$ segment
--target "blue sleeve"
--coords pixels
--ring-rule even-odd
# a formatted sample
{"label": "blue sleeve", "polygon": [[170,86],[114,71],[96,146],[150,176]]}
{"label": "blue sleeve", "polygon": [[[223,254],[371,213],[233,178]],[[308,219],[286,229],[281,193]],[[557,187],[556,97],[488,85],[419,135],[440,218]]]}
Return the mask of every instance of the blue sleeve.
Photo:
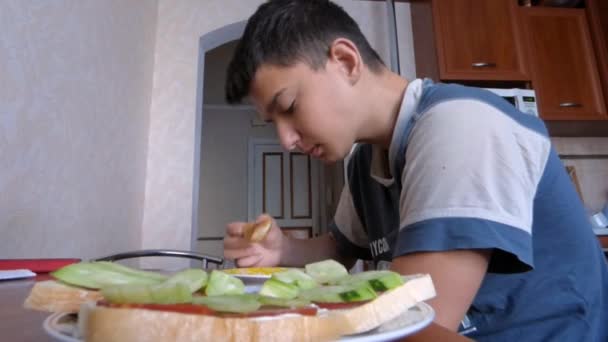
{"label": "blue sleeve", "polygon": [[401,229],[396,241],[394,257],[414,252],[429,251],[440,251],[464,249],[493,249],[488,271],[496,273],[511,273],[524,272],[532,269],[533,262],[532,247],[532,242],[528,234],[520,229],[503,224],[482,219],[470,218],[436,218],[414,223]]}

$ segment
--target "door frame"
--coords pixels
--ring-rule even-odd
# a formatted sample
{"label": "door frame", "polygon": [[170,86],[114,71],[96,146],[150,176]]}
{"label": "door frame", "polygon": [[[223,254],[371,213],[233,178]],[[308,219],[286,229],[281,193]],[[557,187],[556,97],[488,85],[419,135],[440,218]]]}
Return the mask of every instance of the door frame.
{"label": "door frame", "polygon": [[248,188],[248,220],[254,220],[258,214],[254,212],[253,204],[255,199],[254,196],[255,189],[254,186],[254,167],[255,157],[254,152],[256,146],[265,145],[275,145],[280,144],[279,140],[275,139],[261,138],[250,138],[248,144],[248,162],[247,166],[248,182],[247,180]]}
{"label": "door frame", "polygon": [[[200,216],[199,208],[200,196],[200,174],[203,146],[202,148],[203,117],[205,58],[207,52],[229,42],[240,39],[247,23],[247,20],[242,20],[219,28],[204,35],[199,38],[198,64],[197,75],[196,100],[194,146],[194,161],[192,199],[192,206],[190,249],[196,251],[198,247],[199,226]],[[192,267],[196,266],[198,262],[193,260],[189,263]]]}
{"label": "door frame", "polygon": [[[254,153],[256,146],[265,145],[280,145],[280,141],[277,139],[261,138],[250,138],[248,144],[248,178],[247,182],[248,200],[248,220],[254,220],[259,213],[255,213],[253,204],[255,200],[254,195],[255,191],[254,168],[255,153]],[[313,187],[312,192],[317,191],[317,202],[312,201],[312,205],[316,207],[316,214],[312,218],[313,222],[312,233],[313,237],[317,236],[327,228],[321,226],[322,222],[326,222],[325,207],[326,200],[325,181],[325,174],[323,165],[320,163],[317,169],[317,185],[315,190]],[[310,162],[314,162],[313,157]]]}

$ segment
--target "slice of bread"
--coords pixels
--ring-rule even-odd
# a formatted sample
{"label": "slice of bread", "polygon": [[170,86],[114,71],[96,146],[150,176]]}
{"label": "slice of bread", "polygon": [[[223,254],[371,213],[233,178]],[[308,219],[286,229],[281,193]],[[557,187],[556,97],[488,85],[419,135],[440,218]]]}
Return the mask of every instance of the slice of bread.
{"label": "slice of bread", "polygon": [[100,307],[93,304],[83,306],[79,316],[81,332],[87,341],[187,341],[278,341],[321,341],[336,340],[341,336],[368,331],[400,315],[417,303],[435,297],[435,291],[430,275],[415,275],[407,277],[404,285],[384,293],[374,300],[353,308],[338,310],[322,310],[318,316],[305,316],[293,314],[271,317],[245,318],[231,318],[140,309]]}
{"label": "slice of bread", "polygon": [[55,312],[64,312],[75,313],[79,311],[81,304],[87,301],[97,301],[104,298],[98,291],[75,287],[64,284],[54,280],[44,281],[36,282],[29,294],[24,303],[25,308],[42,311]]}
{"label": "slice of bread", "polygon": [[431,277],[427,274],[424,274],[404,276],[405,284],[380,295],[375,299],[360,306],[350,309],[334,312],[334,314],[343,316],[346,325],[350,327],[348,334],[353,334],[368,331],[377,327],[382,324],[395,318],[418,303],[433,298],[436,294]]}
{"label": "slice of bread", "polygon": [[346,322],[339,316],[311,316],[287,315],[268,318],[225,318],[213,316],[157,311],[153,310],[113,308],[84,305],[78,319],[82,319],[81,332],[86,341],[93,342],[111,341],[115,342],[128,341],[212,341],[216,342],[229,341],[237,342],[246,341],[272,342],[299,341],[328,341],[338,339],[340,335],[344,334]]}
{"label": "slice of bread", "polygon": [[271,219],[265,219],[259,222],[255,222],[247,223],[245,226],[244,232],[245,238],[252,242],[259,242],[263,240],[266,236],[270,230],[272,223]]}

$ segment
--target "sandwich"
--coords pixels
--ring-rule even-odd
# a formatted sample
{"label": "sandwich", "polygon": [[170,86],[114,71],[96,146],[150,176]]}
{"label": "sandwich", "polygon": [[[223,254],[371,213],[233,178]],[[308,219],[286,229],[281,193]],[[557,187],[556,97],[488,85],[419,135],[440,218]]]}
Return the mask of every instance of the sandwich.
{"label": "sandwich", "polygon": [[245,224],[244,231],[244,235],[246,239],[252,242],[261,242],[266,236],[270,230],[272,222],[270,218],[266,218],[258,222],[250,222]]}
{"label": "sandwich", "polygon": [[98,262],[72,264],[52,273],[56,280],[36,283],[26,301],[25,307],[38,310],[57,312],[73,312],[78,314],[78,337],[88,341],[316,341],[336,340],[342,336],[366,332],[401,315],[416,304],[434,297],[435,292],[430,275],[412,275],[403,277],[391,271],[373,271],[351,274],[340,264],[332,259],[306,265],[304,269],[291,268],[274,274],[254,293],[246,293],[243,281],[237,277],[219,270],[188,269],[171,275],[166,275],[133,269],[116,263]]}

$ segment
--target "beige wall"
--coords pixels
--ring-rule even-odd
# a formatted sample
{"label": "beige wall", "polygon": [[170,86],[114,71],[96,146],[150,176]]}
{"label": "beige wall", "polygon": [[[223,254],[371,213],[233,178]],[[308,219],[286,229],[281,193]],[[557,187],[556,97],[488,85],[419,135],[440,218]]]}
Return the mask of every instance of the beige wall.
{"label": "beige wall", "polygon": [[[192,202],[194,181],[195,125],[197,98],[197,80],[199,69],[199,38],[205,34],[233,23],[245,20],[253,13],[261,1],[217,0],[185,0],[177,2],[170,0],[160,0],[156,45],[153,94],[151,108],[148,165],[147,169],[146,194],[142,239],[144,248],[165,248],[192,249]],[[388,60],[388,44],[385,6],[383,2],[344,0],[338,2],[357,20],[366,36],[384,59]],[[403,43],[401,57],[404,75],[413,76],[413,52],[403,50],[411,45],[411,27],[409,23],[409,4],[398,3],[397,14],[400,21],[399,38]],[[157,266],[172,267],[181,263],[174,261],[154,261],[148,259],[144,266]]]}
{"label": "beige wall", "polygon": [[142,1],[107,0],[101,1],[31,1],[9,0],[0,3],[0,257],[72,257],[89,258],[140,247],[149,114],[157,8],[156,0]]}
{"label": "beige wall", "polygon": [[599,155],[608,156],[608,138],[552,138],[555,147],[560,155],[585,155],[589,157],[578,159],[563,159],[564,164],[570,166],[574,166],[577,178],[579,182],[580,188],[585,205],[592,214],[598,211],[608,202],[608,159],[593,157]]}

